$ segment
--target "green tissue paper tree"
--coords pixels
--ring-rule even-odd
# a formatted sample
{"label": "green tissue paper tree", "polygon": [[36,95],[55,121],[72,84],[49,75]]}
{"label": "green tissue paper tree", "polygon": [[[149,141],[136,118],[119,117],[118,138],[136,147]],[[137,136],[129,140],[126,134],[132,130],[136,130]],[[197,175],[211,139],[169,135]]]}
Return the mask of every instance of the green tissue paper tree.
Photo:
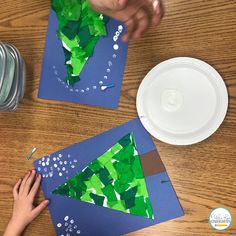
{"label": "green tissue paper tree", "polygon": [[95,204],[101,206],[126,213],[153,219],[154,217],[150,199],[148,193],[139,155],[135,143],[133,134],[128,134],[120,140],[106,152],[92,162],[80,172],[53,191],[53,194],[65,196],[89,203]]}
{"label": "green tissue paper tree", "polygon": [[95,12],[91,9],[87,0],[51,0],[51,7],[55,12],[57,16],[58,22],[59,27],[57,33],[58,38],[61,40],[63,47],[65,58],[65,64],[67,68],[67,75],[66,80],[68,85],[73,85],[80,80],[80,74],[84,67],[87,61],[93,54],[94,48],[100,37],[107,35],[106,28],[106,23],[108,22],[108,18],[100,14]]}

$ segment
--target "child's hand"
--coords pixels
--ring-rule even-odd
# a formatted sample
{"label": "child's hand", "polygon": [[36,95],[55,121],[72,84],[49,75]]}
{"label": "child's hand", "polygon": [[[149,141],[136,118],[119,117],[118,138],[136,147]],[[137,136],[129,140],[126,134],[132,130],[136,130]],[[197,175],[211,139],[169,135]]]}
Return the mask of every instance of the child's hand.
{"label": "child's hand", "polygon": [[36,176],[36,170],[29,171],[24,177],[23,180],[21,179],[17,182],[13,189],[14,204],[12,217],[5,232],[4,236],[13,236],[20,235],[28,224],[30,223],[45,209],[49,202],[48,200],[45,200],[40,204],[36,207],[33,205],[35,197],[38,191],[40,185],[41,179],[41,175]]}
{"label": "child's hand", "polygon": [[89,0],[90,3],[94,10],[121,21],[124,22],[127,27],[127,31],[122,40],[127,41],[130,39],[134,39],[138,38],[147,30],[151,23],[156,26],[160,23],[163,16],[164,12],[161,0]]}

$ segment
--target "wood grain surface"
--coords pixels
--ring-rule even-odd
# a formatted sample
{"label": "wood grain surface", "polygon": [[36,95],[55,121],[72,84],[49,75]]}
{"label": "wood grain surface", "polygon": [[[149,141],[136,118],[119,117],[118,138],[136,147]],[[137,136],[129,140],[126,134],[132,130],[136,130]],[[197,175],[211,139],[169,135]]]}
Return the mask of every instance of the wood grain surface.
{"label": "wood grain surface", "polygon": [[[56,151],[76,142],[82,141],[93,136],[130,120],[137,116],[135,104],[136,93],[142,79],[151,68],[163,60],[179,56],[189,56],[205,60],[217,69],[223,77],[227,85],[230,97],[229,110],[225,121],[218,131],[211,137],[205,141],[196,145],[185,147],[177,147],[165,144],[157,140],[155,142],[185,212],[186,216],[129,234],[133,236],[149,235],[172,236],[198,235],[202,236],[223,235],[236,235],[236,104],[236,0],[165,0],[166,14],[160,27],[151,29],[142,39],[130,43],[120,103],[118,110],[110,110],[54,101],[40,100],[37,96],[50,4],[50,0],[6,0],[1,2],[0,25],[0,41],[12,43],[19,48],[27,64],[27,84],[25,97],[17,112],[0,114],[0,234],[2,234],[11,214],[12,202],[12,188],[15,182],[29,169],[33,168],[32,161],[26,161],[26,157],[33,147],[38,147],[35,159]],[[233,224],[228,230],[221,232],[213,230],[208,222],[208,217],[212,209],[221,206],[228,208],[233,216]],[[28,228],[23,235],[36,236],[51,236],[55,235],[48,210],[45,210]],[[39,201],[43,199],[42,191],[39,193]]]}

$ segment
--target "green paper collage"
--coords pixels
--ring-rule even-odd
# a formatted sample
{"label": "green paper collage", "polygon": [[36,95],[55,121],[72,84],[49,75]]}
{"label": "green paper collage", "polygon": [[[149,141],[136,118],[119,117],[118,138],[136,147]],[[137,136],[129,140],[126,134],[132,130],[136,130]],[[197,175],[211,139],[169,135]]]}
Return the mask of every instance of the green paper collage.
{"label": "green paper collage", "polygon": [[58,38],[61,40],[63,47],[65,59],[65,63],[67,70],[67,76],[65,79],[68,85],[73,85],[80,80],[80,74],[86,64],[88,60],[93,54],[94,48],[100,38],[107,35],[106,29],[106,25],[109,18],[100,14],[95,12],[91,9],[87,0],[51,0],[51,6],[57,15],[59,27],[57,33]]}
{"label": "green paper collage", "polygon": [[132,132],[121,139],[105,153],[90,163],[87,167],[53,191],[53,194],[65,196],[89,203],[130,214],[147,218],[154,219],[153,211],[146,184],[144,175],[141,164],[140,157],[137,150],[134,137]]}

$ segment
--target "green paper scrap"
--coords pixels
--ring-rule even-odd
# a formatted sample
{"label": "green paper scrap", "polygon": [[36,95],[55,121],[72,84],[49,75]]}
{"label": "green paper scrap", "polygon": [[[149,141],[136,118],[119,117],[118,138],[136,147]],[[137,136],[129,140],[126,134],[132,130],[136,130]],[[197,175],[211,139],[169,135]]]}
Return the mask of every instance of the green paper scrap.
{"label": "green paper scrap", "polygon": [[92,162],[80,172],[53,191],[53,194],[65,196],[86,202],[94,204],[133,215],[154,219],[154,217],[151,203],[147,189],[145,179],[142,168],[139,155],[136,146],[133,134],[131,132],[120,140],[106,152]]}
{"label": "green paper scrap", "polygon": [[76,82],[80,80],[80,75],[89,58],[93,55],[94,48],[100,38],[107,35],[106,29],[106,25],[108,21],[108,17],[104,16],[101,14],[95,12],[91,9],[87,0],[51,0],[51,7],[55,12],[57,16],[58,22],[59,27],[57,33],[58,38],[62,41],[65,57],[65,64],[67,68],[67,75],[66,79],[66,83],[73,86]]}

